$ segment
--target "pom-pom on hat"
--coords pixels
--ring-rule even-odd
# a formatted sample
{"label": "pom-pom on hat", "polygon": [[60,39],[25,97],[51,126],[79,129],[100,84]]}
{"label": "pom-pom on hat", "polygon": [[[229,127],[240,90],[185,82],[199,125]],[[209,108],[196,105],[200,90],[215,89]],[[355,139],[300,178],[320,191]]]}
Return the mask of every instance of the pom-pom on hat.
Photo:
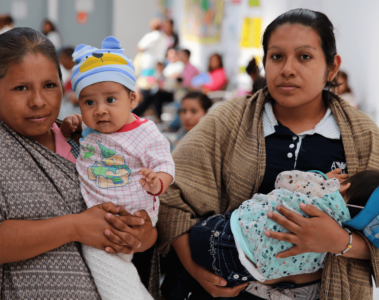
{"label": "pom-pom on hat", "polygon": [[88,86],[100,82],[110,81],[119,83],[131,90],[135,92],[135,86],[136,82],[135,77],[135,70],[131,60],[129,57],[123,55],[124,50],[121,46],[119,41],[114,36],[109,36],[102,41],[102,50],[88,45],[82,44],[77,46],[72,56],[73,60],[76,64],[73,69],[73,74],[71,78],[72,88],[79,100],[80,91]]}

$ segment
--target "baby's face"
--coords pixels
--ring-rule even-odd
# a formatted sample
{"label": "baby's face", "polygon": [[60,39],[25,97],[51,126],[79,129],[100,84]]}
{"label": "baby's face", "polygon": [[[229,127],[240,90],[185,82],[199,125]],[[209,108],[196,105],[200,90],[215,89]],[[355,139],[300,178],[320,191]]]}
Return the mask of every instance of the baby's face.
{"label": "baby's face", "polygon": [[113,82],[101,82],[88,86],[81,91],[79,98],[79,103],[84,123],[89,127],[102,133],[113,133],[120,129],[126,124],[133,122],[135,118],[131,113],[130,110],[135,108],[137,101],[136,92],[131,92],[129,93],[123,85]]}

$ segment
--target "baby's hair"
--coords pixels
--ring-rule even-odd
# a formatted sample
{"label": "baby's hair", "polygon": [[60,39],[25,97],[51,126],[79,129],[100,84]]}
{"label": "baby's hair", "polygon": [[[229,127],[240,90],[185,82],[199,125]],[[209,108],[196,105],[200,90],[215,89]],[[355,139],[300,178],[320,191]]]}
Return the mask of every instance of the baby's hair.
{"label": "baby's hair", "polygon": [[379,187],[379,170],[365,170],[354,175],[349,178],[345,181],[340,184],[345,185],[349,183],[351,184],[350,188],[348,189],[346,193],[348,200],[348,204],[351,204],[361,206],[365,206],[372,193]]}

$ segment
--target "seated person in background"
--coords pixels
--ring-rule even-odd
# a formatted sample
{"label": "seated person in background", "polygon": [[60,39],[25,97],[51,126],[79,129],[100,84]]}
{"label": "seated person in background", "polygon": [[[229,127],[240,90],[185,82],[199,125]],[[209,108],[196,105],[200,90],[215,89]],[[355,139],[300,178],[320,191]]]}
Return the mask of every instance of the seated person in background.
{"label": "seated person in background", "polygon": [[199,74],[199,72],[196,67],[195,67],[190,63],[190,59],[191,53],[188,49],[183,49],[179,51],[179,60],[184,63],[185,66],[180,76],[181,76],[182,80],[182,86],[187,88],[191,87],[191,82],[193,78]]}
{"label": "seated person in background", "polygon": [[70,47],[65,47],[60,51],[59,60],[61,66],[62,72],[62,80],[65,94],[67,92],[72,92],[71,77],[72,73],[72,69],[75,65],[75,63],[72,58],[72,54],[74,53],[74,48]]}
{"label": "seated person in background", "polygon": [[[253,198],[242,203],[239,208],[231,214],[213,216],[202,221],[192,228],[190,232],[190,240],[192,259],[198,264],[213,272],[216,270],[221,271],[228,280],[228,286],[233,286],[238,284],[233,278],[240,278],[246,281],[259,281],[268,284],[275,284],[277,279],[289,276],[288,281],[295,280],[296,275],[316,272],[323,267],[326,253],[304,253],[284,258],[276,258],[277,255],[296,246],[291,243],[269,238],[268,231],[281,232],[290,232],[270,218],[270,212],[276,212],[276,206],[282,206],[304,217],[310,217],[300,209],[306,204],[314,206],[331,216],[340,226],[349,226],[353,229],[357,229],[350,220],[349,207],[366,206],[371,209],[378,205],[379,170],[365,170],[340,183],[347,175],[341,174],[341,169],[337,169],[325,175],[316,171],[307,172],[295,171],[284,171],[278,175],[275,184],[275,189],[267,195],[256,193]],[[337,256],[344,254],[352,247],[352,233],[346,228],[346,248],[335,254]],[[217,231],[222,237],[223,243],[214,243],[216,222],[218,227]],[[232,253],[231,248],[239,250]],[[371,218],[375,218],[376,213]]]}
{"label": "seated person in background", "polygon": [[348,82],[348,76],[346,72],[340,71],[339,72],[337,81],[339,85],[335,89],[336,93],[341,96],[341,98],[348,102],[352,106],[357,108],[358,107],[355,100],[354,94],[353,94]]}
{"label": "seated person in background", "polygon": [[176,139],[172,146],[172,150],[189,131],[197,125],[200,121],[207,113],[209,109],[214,103],[208,98],[208,96],[200,92],[194,91],[186,94],[183,98],[181,102],[181,106],[179,110],[179,116],[180,120],[176,119],[171,125],[173,127],[177,127],[177,124],[173,124],[181,122],[182,127],[178,130]]}
{"label": "seated person in background", "polygon": [[165,76],[166,85],[168,86],[168,90],[171,90],[173,86],[177,81],[177,78],[179,78],[185,67],[185,65],[181,60],[180,62],[179,57],[177,52],[174,48],[170,48],[167,52],[167,59],[168,63],[166,67],[164,68],[163,72],[164,78]]}
{"label": "seated person in background", "polygon": [[208,71],[210,76],[211,82],[204,85],[202,90],[206,93],[210,91],[217,91],[223,89],[227,83],[227,79],[223,66],[222,58],[220,54],[215,53],[209,58],[209,62]]}
{"label": "seated person in background", "polygon": [[71,83],[72,69],[75,65],[75,63],[72,58],[74,52],[74,48],[70,47],[65,47],[60,51],[59,56],[59,60],[61,67],[62,75],[63,91],[64,95],[62,100],[60,113],[58,117],[59,119],[63,119],[67,116],[72,114],[79,113],[80,111],[77,98],[74,92],[73,92]]}

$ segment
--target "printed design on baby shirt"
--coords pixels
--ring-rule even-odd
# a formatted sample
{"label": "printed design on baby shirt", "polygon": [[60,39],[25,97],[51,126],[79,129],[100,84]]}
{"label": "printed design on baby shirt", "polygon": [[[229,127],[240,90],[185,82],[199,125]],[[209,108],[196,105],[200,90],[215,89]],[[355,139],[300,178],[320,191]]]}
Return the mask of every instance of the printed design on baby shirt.
{"label": "printed design on baby shirt", "polygon": [[[95,148],[93,146],[89,146],[89,144],[87,144],[87,149],[89,149],[89,150],[84,152],[84,159],[91,159],[91,156],[95,155]],[[83,149],[85,149],[84,147]]]}
{"label": "printed design on baby shirt", "polygon": [[343,171],[340,173],[345,174],[346,174],[346,172],[347,164],[343,162],[333,162],[332,167],[331,165],[331,169],[332,171],[339,168],[340,169]]}
{"label": "printed design on baby shirt", "polygon": [[132,183],[132,179],[130,177],[132,173],[130,169],[126,164],[123,156],[115,151],[106,147],[99,143],[98,143],[102,160],[100,162],[96,161],[93,165],[88,168],[88,176],[90,180],[95,181],[96,185],[97,186],[102,189],[121,187]]}

